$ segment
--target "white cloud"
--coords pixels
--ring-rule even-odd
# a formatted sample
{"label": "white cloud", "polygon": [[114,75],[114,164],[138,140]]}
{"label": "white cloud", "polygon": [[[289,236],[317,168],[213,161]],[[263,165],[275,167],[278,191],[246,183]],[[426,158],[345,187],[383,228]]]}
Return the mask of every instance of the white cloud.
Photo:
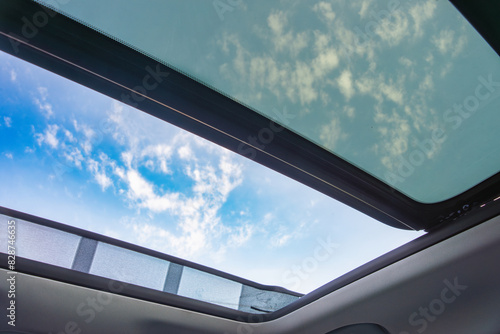
{"label": "white cloud", "polygon": [[[129,187],[129,197],[133,200],[138,200],[148,202],[152,198],[156,197],[154,193],[153,186],[144,179],[140,174],[140,173],[135,170],[129,170],[126,175],[127,180]],[[159,209],[152,206],[153,211],[162,211],[168,208]]]}
{"label": "white cloud", "polygon": [[271,244],[272,247],[281,247],[283,246],[291,239],[292,235],[290,234],[282,234],[284,235],[277,236],[272,239]]}
{"label": "white cloud", "polygon": [[314,79],[320,78],[324,76],[334,69],[338,67],[339,63],[339,57],[337,52],[333,47],[328,47],[319,51],[319,53],[313,61],[312,66],[314,71],[315,77]]}
{"label": "white cloud", "polygon": [[242,171],[242,165],[235,163],[230,159],[228,155],[222,155],[219,161],[219,168],[221,172],[222,177],[217,180],[219,189],[218,190],[222,196],[223,201],[225,201],[230,192],[235,188],[241,184],[243,180]]}
{"label": "white cloud", "polygon": [[466,36],[460,35],[462,36],[459,36],[455,43],[455,46],[453,50],[452,55],[454,57],[458,56],[465,48],[468,42],[468,40]]}
{"label": "white cloud", "polygon": [[414,65],[414,61],[413,61],[408,58],[403,56],[404,57],[400,57],[398,61],[401,64],[407,67],[412,67]]}
{"label": "white cloud", "polygon": [[285,13],[281,12],[275,12],[277,13],[270,14],[267,20],[268,21],[268,25],[273,33],[278,36],[283,34],[285,25],[287,24],[287,21]]}
{"label": "white cloud", "polygon": [[[165,124],[149,121],[148,116],[139,114],[127,107],[112,109],[110,119],[116,126],[116,139],[123,147],[119,162],[108,158],[107,162],[91,163],[94,177],[104,190],[108,186],[114,181],[116,192],[133,208],[146,211],[150,217],[162,217],[148,222],[133,222],[128,225],[140,243],[149,247],[185,258],[197,258],[208,254],[212,257],[222,259],[226,250],[245,243],[253,234],[253,230],[238,224],[224,222],[221,217],[221,210],[230,194],[243,180],[242,166],[234,161],[227,151],[203,140],[179,131],[165,130]],[[169,179],[174,183],[179,176],[175,173],[181,173],[183,179],[187,177],[191,181],[169,187],[156,180]],[[153,174],[146,175],[141,171],[142,166],[150,167]],[[141,124],[142,129],[138,129],[130,124]],[[177,189],[184,184],[187,189]]]}
{"label": "white cloud", "polygon": [[270,223],[276,218],[274,214],[271,212],[267,212],[264,216],[262,222],[263,225],[266,225]]}
{"label": "white cloud", "polygon": [[419,89],[422,91],[430,91],[434,89],[434,83],[433,76],[430,74],[426,74],[419,86]]}
{"label": "white cloud", "polygon": [[173,153],[173,150],[171,146],[163,144],[158,144],[156,145],[150,145],[143,149],[141,153],[141,158],[152,158],[155,160],[150,160],[150,166],[154,170],[159,170],[165,174],[171,173],[168,166],[170,160]]}
{"label": "white cloud", "polygon": [[[270,92],[280,99],[285,97],[292,103],[299,102],[302,106],[306,106],[320,99],[325,100],[328,95],[325,91],[328,85],[329,77],[332,71],[338,68],[340,64],[340,55],[335,43],[331,41],[330,34],[323,34],[317,31],[304,31],[296,33],[289,28],[287,15],[283,12],[274,12],[268,16],[268,29],[261,29],[260,36],[264,42],[272,45],[271,50],[265,54],[258,53],[242,44],[236,34],[224,34],[218,43],[225,55],[231,59],[219,67],[220,72],[225,78],[251,88],[234,95],[241,99],[249,101],[260,101],[266,92]],[[296,55],[304,49],[310,50],[306,57],[297,58]],[[303,112],[307,112],[307,108],[303,108]]]}
{"label": "white cloud", "polygon": [[390,17],[385,18],[380,21],[375,30],[375,32],[378,36],[381,39],[387,43],[391,46],[395,46],[400,44],[403,40],[409,33],[409,21],[406,15],[403,12],[395,10]]}
{"label": "white cloud", "polygon": [[84,160],[84,158],[81,152],[78,148],[74,147],[70,148],[68,148],[63,154],[67,161],[73,163],[76,167],[80,168],[82,167],[82,163]]}
{"label": "white cloud", "polygon": [[437,1],[433,0],[428,0],[424,2],[419,2],[414,5],[409,11],[410,15],[414,22],[413,29],[414,27],[414,36],[417,38],[422,37],[424,33],[423,27],[424,27],[426,22],[430,20],[434,17],[435,10],[437,6]]}
{"label": "white cloud", "polygon": [[99,162],[91,158],[86,161],[87,165],[87,169],[91,172],[95,180],[101,188],[102,191],[104,191],[113,184],[111,178],[106,175],[105,167],[106,165],[106,159],[107,157],[103,154],[101,154],[100,159],[101,161]]}
{"label": "white cloud", "polygon": [[85,124],[80,124],[75,120],[73,120],[73,125],[76,131],[83,134],[84,136],[84,140],[80,143],[81,147],[86,155],[89,155],[91,152],[93,147],[93,143],[95,143],[99,141],[98,135],[89,125]]}
{"label": "white cloud", "polygon": [[368,14],[368,10],[373,2],[373,0],[366,0],[362,1],[358,14],[363,19],[365,19]]}
{"label": "white cloud", "polygon": [[411,128],[409,120],[405,114],[398,113],[396,109],[393,109],[389,112],[383,109],[379,106],[375,106],[375,115],[374,120],[378,125],[377,129],[381,136],[381,142],[383,152],[381,161],[386,167],[391,169],[395,167],[396,163],[395,162],[396,158],[406,153],[409,145],[409,139],[411,132]]}
{"label": "white cloud", "polygon": [[387,99],[402,106],[404,100],[403,86],[402,82],[404,82],[404,77],[398,78],[398,85],[394,84],[391,80],[386,81],[382,75],[377,76],[376,78],[368,76],[363,77],[356,81],[356,88],[363,94],[367,94],[373,97],[379,103],[383,103]]}
{"label": "white cloud", "polygon": [[6,158],[11,159],[13,159],[13,157],[12,153],[6,153],[4,154]]}
{"label": "white cloud", "polygon": [[404,90],[406,77],[404,73],[398,73],[395,79],[391,78],[388,79],[382,74],[375,76],[369,73],[356,80],[355,86],[360,93],[369,95],[375,99],[378,103],[382,103],[388,100],[400,105],[404,105],[405,94]]}
{"label": "white cloud", "polygon": [[445,54],[451,49],[454,44],[454,31],[447,29],[440,31],[439,36],[435,36],[432,41],[433,43],[438,49],[440,53]]}
{"label": "white cloud", "polygon": [[344,108],[344,113],[351,119],[353,119],[354,118],[356,113],[355,112],[355,108],[350,106],[347,106],[347,104]]}
{"label": "white cloud", "polygon": [[334,151],[336,147],[339,140],[343,138],[342,130],[340,124],[339,120],[337,118],[333,118],[328,124],[322,126],[320,131],[320,135],[321,143],[327,148]]}
{"label": "white cloud", "polygon": [[306,222],[302,221],[303,222],[295,222],[293,230],[290,229],[290,227],[284,224],[279,225],[275,231],[273,231],[269,237],[269,248],[279,248],[285,246],[295,239],[299,239],[303,238],[308,234],[307,229],[316,223],[314,221],[310,221]]}
{"label": "white cloud", "polygon": [[182,145],[177,151],[178,154],[181,159],[186,160],[190,160],[194,159],[194,154],[191,149],[190,146],[186,145]]}
{"label": "white cloud", "polygon": [[284,51],[290,52],[295,56],[307,47],[308,40],[306,32],[296,34],[291,30],[285,32],[286,28],[288,24],[288,20],[284,12],[279,11],[274,13],[270,14],[268,18],[268,26],[271,31],[270,37],[275,50],[279,52]]}
{"label": "white cloud", "polygon": [[254,234],[255,232],[255,226],[248,224],[243,225],[245,226],[241,226],[233,231],[230,235],[228,243],[229,246],[236,248],[238,248],[242,246],[249,241]]}
{"label": "white cloud", "polygon": [[[343,21],[339,19],[336,22],[333,29],[331,30],[330,34],[336,38],[335,46],[339,51],[339,53],[346,62],[353,62],[355,57],[365,58],[368,61],[374,62],[376,46],[375,39],[365,34],[360,35],[344,25]],[[357,27],[363,31],[364,27]]]}
{"label": "white cloud", "polygon": [[348,70],[344,70],[341,74],[337,81],[340,90],[347,100],[350,100],[354,94],[355,93],[353,85],[352,77],[352,73]]}
{"label": "white cloud", "polygon": [[74,143],[76,140],[72,133],[72,132],[68,131],[70,130],[64,129],[64,133],[66,137],[69,142]]}
{"label": "white cloud", "polygon": [[[251,236],[253,232],[250,227],[229,228],[221,222],[218,212],[226,200],[229,193],[243,180],[240,167],[231,162],[227,157],[222,156],[217,169],[210,165],[186,167],[186,175],[194,181],[192,197],[182,192],[167,192],[161,195],[153,184],[145,179],[137,170],[130,169],[123,175],[128,188],[127,197],[139,207],[146,209],[158,214],[163,213],[172,216],[176,221],[179,234],[164,227],[149,224],[134,224],[133,229],[138,235],[140,240],[165,251],[186,257],[210,249],[215,251],[229,247],[236,247],[246,242]],[[224,245],[217,245],[215,240],[219,240],[221,233],[228,235],[228,242]]]}
{"label": "white cloud", "polygon": [[52,148],[54,149],[58,148],[59,142],[57,138],[57,133],[59,129],[59,126],[55,124],[50,125],[50,123],[45,130],[43,134],[37,133],[36,132],[35,137],[39,146],[41,146],[43,142],[44,143],[48,145]]}
{"label": "white cloud", "polygon": [[54,114],[53,108],[51,104],[47,102],[48,92],[47,88],[43,87],[38,87],[38,93],[40,97],[38,98],[34,98],[34,102],[35,104],[46,118],[51,118]]}
{"label": "white cloud", "polygon": [[181,256],[184,258],[189,258],[198,253],[198,254],[209,249],[209,245],[207,245],[207,239],[208,235],[205,234],[205,230],[198,228],[198,226],[194,225],[190,228],[183,229],[184,233],[180,236],[177,236],[167,229],[151,224],[146,224],[145,223],[132,225],[132,229],[137,236],[139,243],[158,250],[167,252],[174,255]]}
{"label": "white cloud", "polygon": [[198,166],[188,166],[185,170],[185,174],[191,178],[195,183],[192,190],[197,194],[205,196],[217,196],[219,201],[225,201],[229,193],[242,182],[242,177],[241,166],[230,161],[228,157],[223,155],[220,158],[218,169],[214,168],[212,165]]}
{"label": "white cloud", "polygon": [[5,126],[10,128],[12,125],[12,119],[10,117],[4,116],[4,120]]}
{"label": "white cloud", "polygon": [[317,99],[318,95],[317,90],[313,87],[315,78],[314,73],[310,66],[303,62],[298,62],[295,70],[292,74],[290,82],[289,81],[290,87],[287,94],[289,98],[293,101],[298,94],[298,96],[301,104],[303,105],[308,104]]}
{"label": "white cloud", "polygon": [[323,18],[327,20],[327,22],[331,22],[335,19],[336,15],[332,8],[331,4],[323,1],[321,1],[313,6],[313,10],[321,14]]}
{"label": "white cloud", "polygon": [[455,31],[449,29],[445,29],[440,31],[439,35],[433,37],[432,42],[436,47],[442,55],[450,54],[455,58],[459,53],[463,51],[467,42],[467,38],[464,36],[460,36],[457,38],[455,38]]}
{"label": "white cloud", "polygon": [[403,94],[401,86],[400,88],[399,88],[393,84],[381,83],[379,87],[380,88],[380,92],[388,99],[393,102],[398,104],[401,105],[403,104]]}
{"label": "white cloud", "polygon": [[124,151],[129,151],[135,156],[142,156],[142,152],[146,147],[151,146],[163,145],[167,144],[170,146],[174,145],[176,140],[181,140],[181,138],[175,138],[179,132],[170,130],[166,131],[163,122],[159,121],[146,113],[140,113],[129,107],[121,104],[115,101],[112,106],[107,115],[109,124],[107,126],[110,130],[102,131],[110,134],[111,138],[117,141],[119,145],[128,148]]}
{"label": "white cloud", "polygon": [[12,82],[15,82],[17,79],[17,74],[15,70],[13,69],[11,69],[10,72],[10,78]]}
{"label": "white cloud", "polygon": [[260,89],[260,87],[266,87],[278,97],[284,92],[289,99],[294,102],[298,100],[302,105],[306,105],[318,99],[321,89],[321,85],[322,79],[328,75],[332,70],[338,67],[339,63],[339,58],[335,49],[327,47],[318,51],[317,56],[313,59],[310,64],[300,61],[295,62],[293,65],[285,62],[279,65],[271,58],[253,58],[250,62],[250,80],[256,88],[256,94]]}

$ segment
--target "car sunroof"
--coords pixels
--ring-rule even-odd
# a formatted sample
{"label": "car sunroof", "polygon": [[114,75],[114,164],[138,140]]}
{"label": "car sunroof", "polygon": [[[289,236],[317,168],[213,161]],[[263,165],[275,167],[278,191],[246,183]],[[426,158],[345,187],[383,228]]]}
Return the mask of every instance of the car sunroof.
{"label": "car sunroof", "polygon": [[[259,306],[251,312],[269,313],[268,321],[295,309],[284,304],[425,233],[391,228],[433,231],[466,216],[473,216],[499,197],[498,149],[495,145],[500,76],[497,56],[500,46],[491,27],[493,19],[471,4],[455,4],[489,42],[490,46],[448,1],[338,1],[334,2],[158,1],[143,2],[117,1],[10,0],[0,3],[0,49],[16,57],[1,53],[2,112],[0,121],[2,184],[13,191],[0,193],[0,205],[69,225],[61,229],[71,233],[72,226],[99,233],[90,235],[91,242],[130,243],[124,248],[171,262],[166,253],[188,260],[261,283],[288,288],[294,297],[270,308]],[[176,306],[239,320],[237,313],[219,313],[218,305],[235,309],[253,306],[242,301],[245,283],[233,285],[228,300],[201,287],[192,289],[195,274],[184,277],[183,294],[212,303],[213,309]],[[299,307],[395,259],[389,255],[375,265],[368,264],[294,303]],[[164,260],[149,285],[158,290],[170,283]],[[67,255],[61,257],[66,269],[79,258],[78,232]],[[96,263],[84,262],[95,272],[103,273],[111,260],[101,255]],[[42,274],[37,268],[34,273],[54,280],[62,274]],[[76,279],[68,283],[102,289]],[[52,257],[30,251],[34,259]],[[99,255],[120,253],[104,251],[101,244]],[[259,288],[246,292],[260,296]],[[142,290],[129,296],[140,299]],[[109,272],[101,277],[115,278]]]}

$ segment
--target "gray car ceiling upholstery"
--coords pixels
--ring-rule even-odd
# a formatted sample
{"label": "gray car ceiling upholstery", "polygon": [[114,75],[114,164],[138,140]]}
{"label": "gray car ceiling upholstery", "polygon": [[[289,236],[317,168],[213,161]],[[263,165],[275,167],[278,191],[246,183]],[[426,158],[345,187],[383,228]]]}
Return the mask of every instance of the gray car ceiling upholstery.
{"label": "gray car ceiling upholstery", "polygon": [[[423,332],[431,334],[495,334],[500,332],[500,290],[499,286],[500,270],[498,263],[500,256],[500,218],[497,217],[448,239],[344,287],[290,314],[270,322],[250,324],[215,317],[175,308],[102,292],[23,274],[18,274],[16,302],[18,306],[18,330],[39,333],[64,331],[65,326],[74,321],[84,333],[269,333],[324,334],[341,327],[358,323],[372,323],[381,325],[393,334],[410,334]],[[92,312],[88,306],[89,299],[101,302],[97,311]],[[6,279],[1,279],[0,284],[0,294],[4,296],[7,292]],[[6,330],[6,322],[1,322],[0,329]],[[1,276],[6,278],[6,271],[1,269]]]}

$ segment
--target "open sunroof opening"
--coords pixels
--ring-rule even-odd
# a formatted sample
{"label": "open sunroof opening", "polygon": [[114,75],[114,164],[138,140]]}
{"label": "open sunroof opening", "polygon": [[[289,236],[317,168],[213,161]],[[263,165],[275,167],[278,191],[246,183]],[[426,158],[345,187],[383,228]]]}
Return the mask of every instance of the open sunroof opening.
{"label": "open sunroof opening", "polygon": [[2,168],[0,179],[6,190],[0,197],[2,206],[101,234],[221,270],[263,284],[281,286],[293,291],[307,293],[343,274],[423,234],[391,228],[339,202],[267,168],[178,128],[66,79],[1,52],[2,117],[1,138],[3,143],[0,160]]}

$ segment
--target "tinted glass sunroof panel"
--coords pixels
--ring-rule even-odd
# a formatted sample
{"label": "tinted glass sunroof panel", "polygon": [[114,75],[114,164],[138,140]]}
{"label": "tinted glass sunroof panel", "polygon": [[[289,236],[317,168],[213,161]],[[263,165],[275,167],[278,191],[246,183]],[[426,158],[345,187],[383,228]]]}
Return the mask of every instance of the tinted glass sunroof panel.
{"label": "tinted glass sunroof panel", "polygon": [[293,2],[263,1],[122,1],[73,0],[69,2],[44,0],[38,2],[52,5],[58,10],[163,62],[245,104],[363,169],[418,201],[428,203],[439,202],[459,194],[498,172],[499,159],[496,124],[500,121],[500,114],[495,112],[500,106],[500,68],[497,55],[448,1],[297,1]]}

